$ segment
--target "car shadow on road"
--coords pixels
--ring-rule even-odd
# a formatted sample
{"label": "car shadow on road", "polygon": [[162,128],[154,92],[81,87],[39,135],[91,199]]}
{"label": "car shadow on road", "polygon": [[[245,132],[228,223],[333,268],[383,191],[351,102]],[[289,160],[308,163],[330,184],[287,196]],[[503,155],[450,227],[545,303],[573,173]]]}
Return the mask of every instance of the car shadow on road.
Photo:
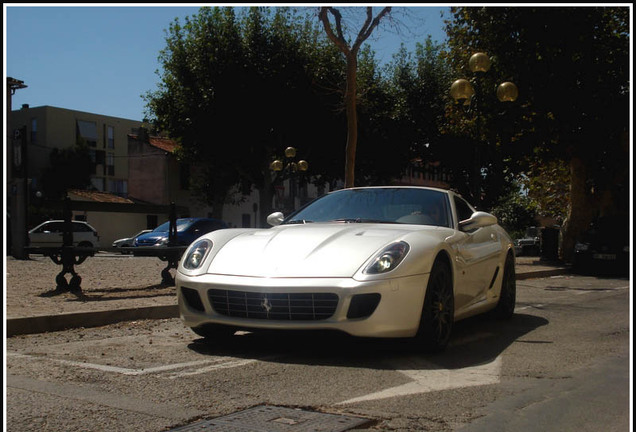
{"label": "car shadow on road", "polygon": [[218,340],[196,338],[188,345],[189,349],[206,356],[226,356],[230,357],[263,360],[279,363],[381,369],[394,369],[396,361],[416,358],[426,360],[415,364],[419,367],[435,369],[439,368],[456,369],[480,365],[492,362],[514,343],[552,343],[548,340],[527,340],[523,337],[549,322],[544,318],[523,314],[515,314],[510,321],[500,321],[484,316],[474,317],[456,323],[450,343],[446,350],[440,353],[423,353],[411,339],[392,339],[358,338],[337,332],[278,332],[274,331],[240,332],[229,338]]}

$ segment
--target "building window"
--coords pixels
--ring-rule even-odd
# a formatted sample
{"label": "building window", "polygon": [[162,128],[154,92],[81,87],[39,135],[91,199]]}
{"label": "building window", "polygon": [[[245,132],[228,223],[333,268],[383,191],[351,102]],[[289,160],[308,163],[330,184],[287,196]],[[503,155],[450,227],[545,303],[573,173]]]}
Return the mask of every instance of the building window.
{"label": "building window", "polygon": [[119,196],[126,197],[127,197],[127,181],[125,180],[108,180],[108,192],[112,193]]}
{"label": "building window", "polygon": [[32,118],[31,121],[31,131],[30,140],[31,144],[36,144],[37,142],[37,120],[36,118]]}
{"label": "building window", "polygon": [[105,175],[111,176],[115,175],[114,156],[112,153],[108,153],[106,156]]}
{"label": "building window", "polygon": [[78,141],[82,140],[91,147],[96,147],[98,138],[97,130],[97,126],[96,122],[92,122],[79,120],[77,122],[77,133]]}
{"label": "building window", "polygon": [[94,175],[95,173],[96,175],[96,151],[93,149],[89,149],[88,151],[91,163],[91,169],[90,173]]}
{"label": "building window", "polygon": [[113,149],[115,148],[114,137],[114,127],[112,126],[106,126],[106,140],[107,138],[106,147],[109,149]]}
{"label": "building window", "polygon": [[99,178],[93,177],[95,178],[91,178],[91,183],[94,188],[98,191],[103,192],[104,190],[104,178]]}

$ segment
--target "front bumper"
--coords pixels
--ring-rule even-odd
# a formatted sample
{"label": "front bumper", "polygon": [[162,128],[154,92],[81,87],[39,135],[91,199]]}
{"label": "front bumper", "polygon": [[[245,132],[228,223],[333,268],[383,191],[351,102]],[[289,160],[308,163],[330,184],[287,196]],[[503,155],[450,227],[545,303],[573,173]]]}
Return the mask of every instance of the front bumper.
{"label": "front bumper", "polygon": [[[213,275],[189,276],[177,273],[176,284],[180,316],[186,326],[194,328],[208,324],[225,325],[243,329],[296,330],[338,330],[357,337],[412,337],[417,333],[429,274],[398,278],[368,281],[358,281],[351,278],[262,278]],[[296,319],[278,319],[268,316],[272,298],[279,298],[285,294],[291,294],[295,297],[306,297],[311,293],[320,295],[330,294],[338,296],[334,311],[328,317]],[[261,313],[243,313],[238,316],[228,315],[227,311],[218,311],[214,308],[209,294],[211,290],[218,296],[219,292],[231,293],[233,298],[246,297],[252,308],[262,308]],[[368,315],[360,311],[358,299],[379,298],[379,302]]]}

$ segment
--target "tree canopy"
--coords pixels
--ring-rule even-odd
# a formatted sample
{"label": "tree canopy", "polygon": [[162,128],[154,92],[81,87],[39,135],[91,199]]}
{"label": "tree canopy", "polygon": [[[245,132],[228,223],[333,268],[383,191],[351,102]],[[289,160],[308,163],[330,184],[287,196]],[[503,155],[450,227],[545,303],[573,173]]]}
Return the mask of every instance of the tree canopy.
{"label": "tree canopy", "polygon": [[[454,70],[466,73],[467,58],[476,51],[486,52],[493,61],[492,73],[488,73],[486,88],[494,89],[493,79],[514,81],[519,88],[520,97],[510,113],[498,108],[495,98],[484,99],[484,125],[482,131],[489,141],[490,161],[503,161],[516,172],[525,171],[537,173],[546,161],[559,161],[569,168],[570,191],[563,206],[568,208],[564,241],[566,253],[572,249],[574,237],[587,226],[592,218],[606,212],[625,212],[629,192],[628,175],[629,85],[630,58],[629,47],[629,8],[625,7],[476,7],[452,8],[452,18],[447,24],[450,57]],[[494,150],[500,155],[499,159],[491,157]],[[540,193],[531,188],[530,193]]]}
{"label": "tree canopy", "polygon": [[[387,183],[400,177],[409,166],[424,169],[432,164],[443,168],[449,185],[484,209],[501,208],[521,184],[536,211],[566,223],[566,245],[596,214],[624,211],[629,199],[629,149],[630,94],[629,7],[544,7],[453,7],[446,28],[449,42],[440,45],[424,38],[412,53],[402,47],[388,64],[378,65],[371,44],[357,45],[355,106],[359,132],[356,171],[356,185]],[[234,185],[244,194],[255,186],[260,192],[262,209],[268,208],[272,191],[269,163],[288,146],[297,147],[300,157],[309,161],[313,180],[320,183],[343,180],[348,121],[346,106],[347,59],[326,34],[319,8],[244,8],[240,14],[230,7],[204,8],[181,24],[176,20],[166,32],[166,47],[160,54],[160,85],[146,95],[149,116],[155,126],[179,141],[181,160],[195,161],[203,168],[192,186],[219,209]],[[457,78],[471,79],[477,91],[469,106],[460,106],[449,97],[450,84]],[[494,94],[498,83],[512,80],[520,90],[516,102],[502,104]],[[467,64],[474,52],[485,52],[493,63],[489,71],[474,77]],[[528,200],[516,199],[514,211]]]}

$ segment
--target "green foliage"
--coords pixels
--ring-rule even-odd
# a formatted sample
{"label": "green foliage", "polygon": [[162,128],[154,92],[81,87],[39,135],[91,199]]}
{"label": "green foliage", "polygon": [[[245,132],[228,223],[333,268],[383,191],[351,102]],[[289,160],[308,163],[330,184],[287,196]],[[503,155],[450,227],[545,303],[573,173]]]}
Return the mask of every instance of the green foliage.
{"label": "green foliage", "polygon": [[515,181],[509,185],[510,190],[506,194],[502,196],[490,211],[498,218],[498,222],[504,227],[513,238],[521,238],[528,227],[536,225],[537,208],[535,203],[527,194],[522,192],[520,184]]}
{"label": "green foliage", "polygon": [[78,142],[74,147],[59,149],[54,147],[49,156],[49,164],[42,172],[40,190],[46,200],[53,201],[61,200],[66,194],[68,189],[86,189],[90,188],[91,182],[92,167],[96,165],[91,159],[88,146],[85,142]]}
{"label": "green foliage", "polygon": [[569,199],[570,173],[568,165],[560,160],[546,160],[536,159],[529,163],[529,168],[526,173],[520,180],[530,199],[540,215],[556,219],[559,224],[563,223],[567,215],[570,204]]}
{"label": "green foliage", "polygon": [[202,168],[192,187],[211,203],[221,204],[232,186],[239,185],[241,193],[248,193],[253,186],[264,187],[270,161],[288,146],[296,146],[301,156],[324,173],[323,178],[329,180],[336,173],[332,156],[339,127],[338,114],[332,112],[330,103],[333,98],[326,90],[342,73],[333,50],[323,49],[327,44],[320,42],[316,27],[301,19],[287,8],[244,8],[238,17],[230,7],[204,8],[182,25],[176,19],[167,32],[166,45],[159,58],[163,68],[160,74],[161,82],[157,90],[146,95],[148,116],[158,130],[166,131],[181,144],[179,154],[184,161],[196,161]]}
{"label": "green foliage", "polygon": [[492,59],[492,69],[481,78],[481,89],[495,89],[498,82],[510,80],[517,84],[520,95],[517,102],[504,110],[491,92],[485,92],[479,101],[479,116],[468,118],[455,111],[449,115],[449,133],[487,143],[489,160],[501,161],[515,171],[537,172],[535,159],[568,161],[572,157],[582,158],[588,169],[589,181],[605,188],[616,180],[609,173],[624,170],[626,153],[620,149],[620,141],[629,124],[629,8],[623,7],[469,7],[452,9],[453,18],[447,23],[450,50],[449,59],[457,77],[471,77],[467,59],[476,51],[486,52]]}

